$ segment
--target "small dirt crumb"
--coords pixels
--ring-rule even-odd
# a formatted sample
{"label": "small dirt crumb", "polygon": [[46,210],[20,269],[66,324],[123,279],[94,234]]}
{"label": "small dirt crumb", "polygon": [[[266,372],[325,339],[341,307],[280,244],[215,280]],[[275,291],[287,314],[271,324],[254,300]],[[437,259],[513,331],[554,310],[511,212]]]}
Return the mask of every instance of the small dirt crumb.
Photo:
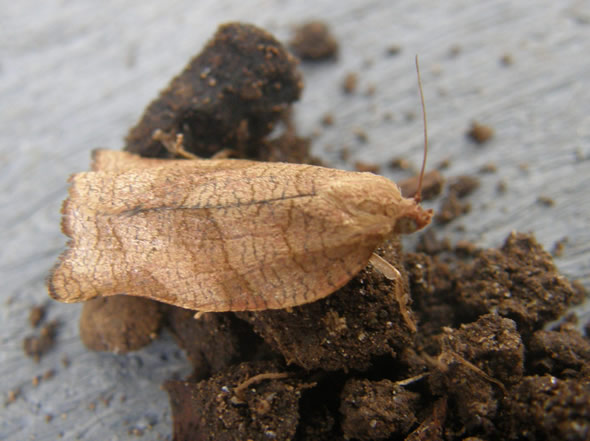
{"label": "small dirt crumb", "polygon": [[467,213],[471,210],[471,204],[468,202],[461,202],[454,192],[450,192],[442,201],[438,210],[436,210],[435,219],[436,223],[444,224],[448,223],[460,216]]}
{"label": "small dirt crumb", "polygon": [[507,183],[504,179],[500,179],[502,180],[499,180],[496,186],[496,190],[498,194],[503,194],[507,192],[508,187]]}
{"label": "small dirt crumb", "polygon": [[386,55],[390,56],[394,56],[399,54],[400,53],[401,53],[402,48],[400,45],[396,44],[390,44],[386,49]]}
{"label": "small dirt crumb", "polygon": [[474,121],[472,124],[470,130],[466,133],[472,140],[479,144],[483,144],[493,137],[494,131],[490,126],[484,125]]}
{"label": "small dirt crumb", "polygon": [[55,342],[56,331],[58,326],[58,322],[54,320],[46,324],[41,330],[38,336],[27,336],[23,341],[23,349],[26,355],[32,358],[37,362],[40,360],[41,356],[50,350],[54,346]]}
{"label": "small dirt crumb", "polygon": [[531,366],[534,372],[540,374],[550,374],[560,377],[569,376],[580,376],[583,366],[590,366],[590,341],[582,336],[571,324],[570,326],[558,331],[553,331],[539,330],[534,333],[529,346],[529,353],[527,353],[528,362]]}
{"label": "small dirt crumb", "polygon": [[327,113],[325,114],[324,114],[321,120],[322,125],[327,127],[328,126],[332,126],[334,123],[334,118],[332,114],[331,113]]}
{"label": "small dirt crumb", "polygon": [[348,161],[350,158],[350,150],[349,148],[345,146],[340,149],[339,156],[342,161]]}
{"label": "small dirt crumb", "polygon": [[414,168],[411,162],[406,159],[397,157],[398,158],[393,158],[389,163],[389,167],[395,170],[413,170]]}
{"label": "small dirt crumb", "polygon": [[461,175],[451,179],[449,185],[449,191],[455,194],[458,198],[462,198],[470,194],[479,187],[480,183],[479,179],[477,177],[466,175]]}
{"label": "small dirt crumb", "polygon": [[18,389],[13,389],[8,391],[7,397],[5,403],[7,405],[14,403],[18,397],[19,397],[21,392],[20,389],[16,388]]}
{"label": "small dirt crumb", "polygon": [[416,247],[416,251],[424,253],[430,255],[434,255],[451,250],[451,244],[449,238],[445,237],[439,240],[436,235],[435,231],[432,229],[427,230],[420,236],[419,241]]}
{"label": "small dirt crumb", "polygon": [[551,253],[553,257],[561,257],[563,254],[565,247],[570,239],[566,236],[565,236],[554,243]]}
{"label": "small dirt crumb", "polygon": [[457,57],[462,51],[462,47],[458,44],[454,44],[449,48],[449,52],[448,52],[450,57]]}
{"label": "small dirt crumb", "polygon": [[358,74],[354,72],[347,73],[342,84],[342,88],[345,93],[350,94],[354,93],[356,91],[358,79]]}
{"label": "small dirt crumb", "polygon": [[184,381],[167,381],[164,386],[169,395],[173,414],[174,441],[201,440],[213,441],[218,440],[286,441],[294,438],[299,418],[299,402],[301,386],[296,380],[286,379],[269,379],[253,384],[237,395],[236,391],[237,387],[259,374],[284,372],[284,368],[277,363],[260,362],[256,363],[243,363],[234,366],[206,380],[196,383]]}
{"label": "small dirt crumb", "polygon": [[526,439],[534,440],[547,439],[575,441],[586,441],[590,432],[590,392],[587,381],[581,381],[573,379],[562,380],[550,375],[525,377],[523,381],[510,390],[504,401],[505,409],[505,415],[501,421],[506,435],[504,439],[522,439],[522,434],[527,434]]}
{"label": "small dirt crumb", "polygon": [[[422,200],[431,200],[438,196],[442,190],[444,182],[444,177],[435,169],[424,174],[422,185]],[[399,182],[398,185],[404,197],[413,197],[418,190],[419,176],[417,175]]]}
{"label": "small dirt crumb", "polygon": [[361,162],[360,160],[355,162],[354,166],[356,171],[363,172],[369,172],[377,174],[380,170],[380,166],[377,164],[370,163],[362,161]]}
{"label": "small dirt crumb", "polygon": [[489,162],[491,163],[487,163],[481,166],[479,170],[480,173],[494,173],[497,171],[497,167],[495,163]]}
{"label": "small dirt crumb", "polygon": [[338,52],[338,42],[332,34],[328,26],[325,22],[317,20],[306,23],[296,28],[295,33],[289,44],[290,47],[295,54],[303,60],[323,60],[335,58]]}
{"label": "small dirt crumb", "polygon": [[46,307],[43,305],[38,305],[31,307],[31,308],[29,312],[29,321],[32,327],[34,328],[38,326],[45,316]]}
{"label": "small dirt crumb", "polygon": [[439,162],[435,167],[438,170],[443,170],[448,169],[451,165],[451,160],[448,158],[446,158]]}
{"label": "small dirt crumb", "polygon": [[505,53],[507,54],[503,54],[500,58],[500,63],[504,66],[510,66],[514,64],[514,60],[513,56],[509,53]]}
{"label": "small dirt crumb", "polygon": [[44,419],[46,423],[50,423],[53,419],[53,415],[49,414],[46,414],[44,417]]}
{"label": "small dirt crumb", "polygon": [[360,128],[355,128],[354,127],[353,132],[355,136],[359,142],[364,143],[368,142],[368,136],[367,132],[364,129]]}
{"label": "small dirt crumb", "polygon": [[349,379],[341,392],[340,411],[343,417],[342,428],[345,438],[354,438],[360,440],[368,440],[389,438],[393,435],[401,436],[407,434],[416,421],[414,409],[420,395],[409,391],[389,380],[373,381],[362,379]]}
{"label": "small dirt crumb", "polygon": [[540,205],[542,205],[546,207],[552,207],[555,205],[555,201],[551,198],[547,196],[543,195],[539,195],[541,196],[538,196],[537,201]]}
{"label": "small dirt crumb", "polygon": [[459,240],[455,245],[454,251],[458,256],[465,257],[472,256],[476,255],[479,249],[474,243],[466,240]]}

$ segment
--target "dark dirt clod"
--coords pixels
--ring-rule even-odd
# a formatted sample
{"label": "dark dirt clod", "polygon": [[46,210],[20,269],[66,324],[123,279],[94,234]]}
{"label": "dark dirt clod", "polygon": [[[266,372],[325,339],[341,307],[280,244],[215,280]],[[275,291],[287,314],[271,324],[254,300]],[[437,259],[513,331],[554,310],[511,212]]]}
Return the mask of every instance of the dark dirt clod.
{"label": "dark dirt clod", "polygon": [[356,171],[363,172],[379,173],[380,168],[381,167],[377,164],[370,163],[362,161],[355,161],[355,162],[354,166]]}
{"label": "dark dirt clod", "polygon": [[260,140],[271,132],[282,113],[290,103],[298,99],[302,88],[302,80],[296,69],[297,62],[272,35],[252,25],[232,23],[220,26],[214,37],[207,45],[148,107],[137,125],[130,130],[126,138],[127,150],[147,156],[169,156],[163,145],[151,137],[157,129],[169,135],[184,134],[184,149],[203,157],[208,157],[224,148],[231,148],[248,152],[251,148],[255,148]]}
{"label": "dark dirt clod", "polygon": [[237,319],[233,313],[206,313],[195,319],[195,311],[180,308],[168,305],[165,309],[165,322],[176,338],[178,344],[186,353],[194,368],[191,380],[200,380],[220,372],[241,361],[270,357],[270,352],[264,343],[245,323]]}
{"label": "dark dirt clod", "polygon": [[467,134],[472,140],[479,144],[483,144],[493,137],[494,131],[490,126],[484,125],[477,122],[473,122]]}
{"label": "dark dirt clod", "polygon": [[[394,295],[394,284],[375,270],[366,268],[342,288],[324,299],[287,310],[273,310],[257,312],[245,312],[236,314],[251,324],[257,333],[262,336],[269,345],[284,356],[288,363],[294,363],[308,370],[320,368],[329,371],[344,369],[366,369],[371,363],[371,358],[378,355],[393,353],[411,342],[411,334],[404,321]],[[391,243],[383,248],[384,257],[395,266],[398,261],[399,245]]]}
{"label": "dark dirt clod", "polygon": [[458,217],[471,211],[471,204],[468,202],[461,202],[454,192],[450,192],[441,202],[439,209],[435,211],[435,221],[440,224],[445,224],[450,222]]}
{"label": "dark dirt clod", "polygon": [[236,394],[236,388],[242,383],[259,374],[284,372],[284,367],[277,363],[266,362],[242,363],[201,382],[169,381],[165,383],[165,388],[169,394],[174,418],[174,441],[208,440],[212,441],[257,440],[270,440],[283,441],[291,440],[295,434],[299,417],[298,404],[303,386],[297,379],[275,379],[263,380],[250,386],[241,394]]}
{"label": "dark dirt clod", "polygon": [[505,400],[505,408],[503,417],[500,422],[504,430],[505,439],[517,440],[548,440],[587,441],[590,436],[590,381],[562,380],[549,375],[544,376],[532,376],[524,378],[522,382],[513,387]]}
{"label": "dark dirt clod", "polygon": [[358,79],[358,74],[354,72],[349,72],[351,73],[346,74],[342,84],[342,88],[345,93],[350,94],[356,91]]}
{"label": "dark dirt clod", "polygon": [[442,398],[436,401],[432,407],[432,408],[426,417],[419,426],[410,433],[405,439],[405,441],[435,441],[445,439],[443,438],[444,428],[444,424],[447,412],[447,406],[446,399]]}
{"label": "dark dirt clod", "polygon": [[150,343],[157,335],[161,322],[161,315],[159,303],[149,299],[122,295],[92,299],[84,303],[80,319],[80,337],[87,348],[97,351],[107,351],[117,353],[125,353],[136,350]]}
{"label": "dark dirt clod", "polygon": [[580,295],[575,291],[570,282],[560,275],[554,265],[551,257],[531,235],[511,233],[501,248],[484,250],[472,263],[459,269],[457,299],[463,306],[464,313],[470,317],[495,310],[501,315],[515,320],[520,331],[528,336],[547,322],[558,318],[568,306],[580,301]]}
{"label": "dark dirt clod", "polygon": [[420,237],[416,246],[416,251],[422,253],[429,255],[434,255],[450,251],[452,248],[450,240],[446,237],[439,239],[433,229],[429,229],[423,233]]}
{"label": "dark dirt clod", "polygon": [[299,57],[303,60],[323,60],[335,58],[338,52],[338,42],[332,34],[327,24],[321,21],[311,21],[296,28],[295,33],[292,39],[289,43],[291,50]]}
{"label": "dark dirt clod", "polygon": [[411,392],[389,380],[373,381],[362,379],[350,379],[345,385],[341,394],[341,400],[340,411],[343,417],[342,430],[346,438],[354,438],[360,440],[375,440],[388,438],[394,435],[399,436],[407,434],[416,422],[415,407],[419,397],[418,393]]}
{"label": "dark dirt clod", "polygon": [[480,183],[479,179],[475,176],[463,175],[462,176],[458,176],[451,179],[448,186],[448,191],[454,193],[458,198],[462,198],[470,194],[479,187]]}
{"label": "dark dirt clod", "polygon": [[45,309],[46,309],[44,305],[38,305],[31,307],[31,308],[29,312],[29,319],[30,325],[34,328],[38,326],[45,316]]}
{"label": "dark dirt clod", "polygon": [[54,320],[46,324],[40,331],[38,335],[27,336],[23,341],[23,349],[26,355],[32,358],[37,362],[39,361],[42,356],[46,353],[54,346],[55,342],[57,328],[59,324],[58,322]]}
{"label": "dark dirt clod", "polygon": [[482,316],[475,322],[468,324],[462,324],[459,329],[446,328],[442,338],[442,351],[448,351],[458,354],[491,376],[505,384],[514,384],[521,380],[524,372],[524,347],[514,321],[509,319],[503,318],[495,314],[487,314]]}
{"label": "dark dirt clod", "polygon": [[577,376],[584,366],[590,366],[590,341],[582,336],[576,329],[567,327],[559,331],[550,331],[540,330],[535,332],[530,342],[527,358],[533,372],[540,374],[552,374],[560,377],[565,376]]}

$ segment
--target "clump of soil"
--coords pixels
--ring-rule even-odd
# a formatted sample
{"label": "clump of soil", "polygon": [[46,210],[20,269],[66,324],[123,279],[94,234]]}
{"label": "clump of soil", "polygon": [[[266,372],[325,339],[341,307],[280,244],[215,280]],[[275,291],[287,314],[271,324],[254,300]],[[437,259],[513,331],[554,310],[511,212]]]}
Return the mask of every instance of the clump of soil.
{"label": "clump of soil", "polygon": [[81,339],[87,348],[96,351],[107,351],[117,353],[125,353],[136,350],[148,344],[156,337],[160,327],[162,316],[159,303],[148,299],[123,295],[96,298],[84,303],[79,324]]}
{"label": "clump of soil", "polygon": [[448,193],[441,202],[439,208],[436,213],[435,220],[437,223],[444,224],[451,222],[458,217],[471,211],[471,204],[462,200],[479,187],[479,179],[473,176],[462,175],[451,179],[448,188]]}
{"label": "clump of soil", "polygon": [[288,105],[299,98],[303,86],[301,77],[296,69],[297,61],[272,35],[252,25],[235,23],[220,26],[214,37],[205,47],[169,85],[146,109],[141,119],[128,133],[126,150],[146,156],[166,157],[170,154],[160,141],[153,137],[156,128],[166,135],[184,134],[184,149],[202,157],[208,157],[226,147],[238,149],[245,156],[252,156],[252,149],[257,149],[260,141],[270,133]]}
{"label": "clump of soil", "polygon": [[487,125],[481,124],[475,121],[473,121],[471,127],[467,133],[468,137],[478,144],[483,144],[490,140],[493,136],[494,132],[493,128]]}
{"label": "clump of soil", "polygon": [[[401,272],[401,282],[388,280],[370,265],[339,290],[319,301],[284,310],[195,315],[190,311],[145,301],[142,320],[164,321],[195,368],[189,379],[165,383],[174,413],[174,440],[284,440],[405,439],[414,441],[428,439],[552,439],[585,440],[590,432],[589,342],[566,325],[549,331],[542,328],[565,312],[567,307],[581,300],[584,294],[557,272],[550,256],[531,235],[511,233],[501,248],[481,250],[466,241],[454,245],[429,233],[416,253],[404,253],[396,240],[385,243],[377,252]],[[190,151],[209,156],[228,147],[239,157],[317,163],[309,154],[309,142],[299,137],[283,109],[300,94],[300,80],[293,62],[271,36],[252,26],[234,24],[222,26],[211,43],[148,109],[141,122],[128,134],[128,149],[145,156],[167,155],[165,149],[150,136],[156,130],[185,133]],[[121,340],[138,342],[125,331],[139,326],[114,327],[107,319],[133,322],[133,308],[112,296],[112,314],[102,314],[100,325],[84,326],[102,339],[106,329],[119,329]],[[466,177],[450,181],[448,198],[439,212],[447,222],[466,209],[461,199],[478,187],[476,178]],[[422,189],[432,186],[434,195],[441,191],[442,181],[440,174]],[[269,139],[270,129],[281,124],[286,128],[281,136]],[[144,328],[140,335],[153,335]]]}
{"label": "clump of soil", "polygon": [[41,357],[52,349],[55,344],[56,333],[59,323],[55,320],[49,322],[42,327],[38,334],[25,337],[23,341],[23,349],[26,355],[32,358],[38,363]]}
{"label": "clump of soil", "polygon": [[327,24],[321,21],[311,21],[296,28],[295,33],[289,45],[293,52],[299,57],[304,60],[323,60],[335,58],[338,52],[338,43],[336,39],[332,34]]}

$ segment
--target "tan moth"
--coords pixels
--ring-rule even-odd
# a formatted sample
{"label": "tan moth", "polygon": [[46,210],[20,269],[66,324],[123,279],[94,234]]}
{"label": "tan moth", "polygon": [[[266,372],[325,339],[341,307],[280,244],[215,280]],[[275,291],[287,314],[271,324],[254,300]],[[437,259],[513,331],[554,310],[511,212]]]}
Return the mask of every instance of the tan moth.
{"label": "tan moth", "polygon": [[70,179],[69,197],[63,204],[62,231],[72,239],[49,278],[49,292],[53,298],[66,302],[84,301],[100,296],[123,294],[145,297],[197,311],[232,311],[286,308],[318,300],[341,288],[370,261],[390,279],[399,276],[396,269],[372,253],[391,235],[411,233],[429,224],[433,211],[421,208],[419,192],[415,198],[403,198],[396,184],[386,178],[369,173],[352,172],[302,164],[266,163],[235,159],[187,160],[148,159],[124,152],[100,150],[94,153],[93,171],[75,174]]}

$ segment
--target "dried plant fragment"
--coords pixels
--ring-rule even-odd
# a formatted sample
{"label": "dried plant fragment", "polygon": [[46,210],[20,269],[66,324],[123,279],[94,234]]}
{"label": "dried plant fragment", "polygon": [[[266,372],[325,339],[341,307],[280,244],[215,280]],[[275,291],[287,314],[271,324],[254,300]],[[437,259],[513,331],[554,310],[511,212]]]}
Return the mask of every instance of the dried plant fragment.
{"label": "dried plant fragment", "polygon": [[95,153],[94,171],[72,175],[69,197],[64,203],[62,229],[71,239],[69,248],[61,257],[49,280],[50,295],[57,300],[72,302],[124,293],[149,298],[189,309],[204,311],[230,311],[285,308],[310,302],[326,296],[341,287],[365,266],[374,250],[389,236],[419,230],[430,222],[432,212],[423,210],[413,199],[403,198],[397,186],[385,178],[368,173],[349,172],[308,165],[256,162],[240,160],[170,160],[142,159],[125,152],[103,151]]}

